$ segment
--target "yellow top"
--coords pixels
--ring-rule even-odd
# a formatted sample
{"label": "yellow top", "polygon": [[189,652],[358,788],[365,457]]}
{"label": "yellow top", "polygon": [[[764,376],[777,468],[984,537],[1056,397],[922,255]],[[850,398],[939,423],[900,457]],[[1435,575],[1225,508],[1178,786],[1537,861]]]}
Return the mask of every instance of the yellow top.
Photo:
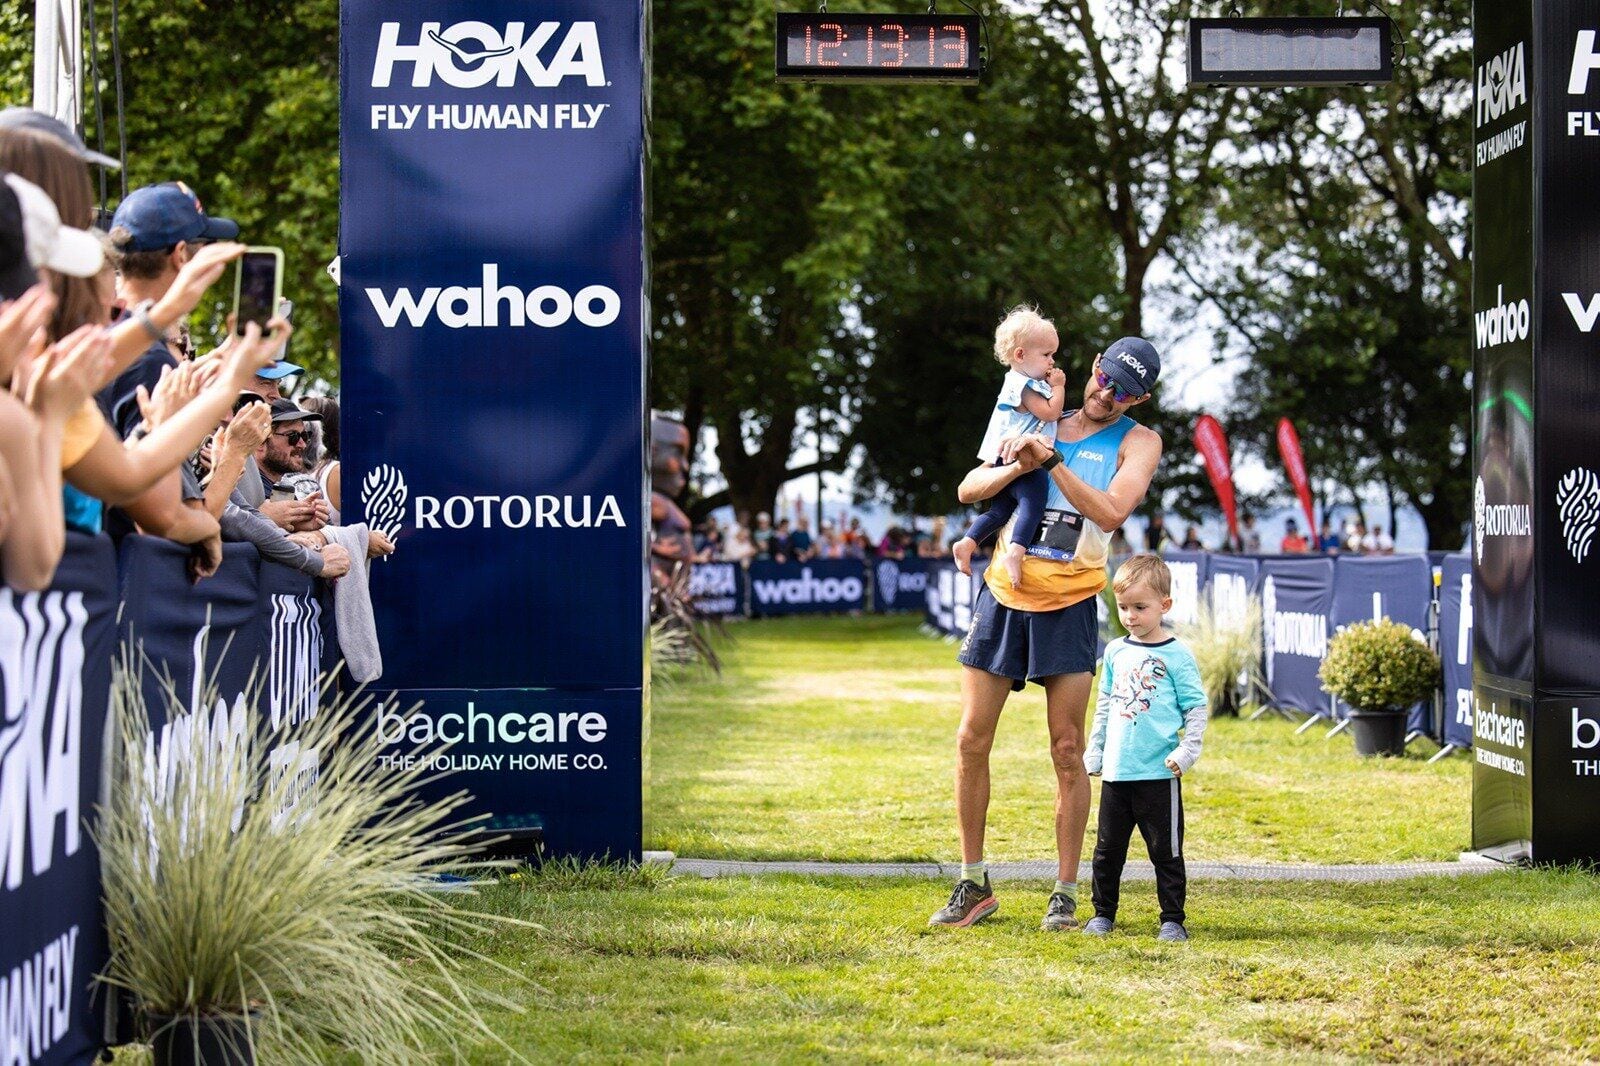
{"label": "yellow top", "polygon": [[70,469],[83,459],[97,441],[107,424],[95,402],[91,397],[66,422],[63,434],[61,465],[63,470]]}

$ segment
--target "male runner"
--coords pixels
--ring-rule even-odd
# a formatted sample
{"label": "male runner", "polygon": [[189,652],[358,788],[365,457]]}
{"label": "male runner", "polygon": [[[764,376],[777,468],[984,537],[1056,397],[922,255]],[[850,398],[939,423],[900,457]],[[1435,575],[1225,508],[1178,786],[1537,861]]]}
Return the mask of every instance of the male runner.
{"label": "male runner", "polygon": [[999,908],[982,859],[990,789],[989,754],[1006,696],[1032,679],[1045,687],[1051,752],[1058,785],[1055,819],[1059,874],[1041,926],[1050,931],[1076,927],[1077,875],[1091,794],[1083,763],[1086,713],[1095,665],[1098,630],[1096,596],[1105,585],[1108,538],[1143,501],[1162,453],[1160,437],[1125,414],[1148,399],[1160,372],[1160,355],[1148,341],[1130,336],[1114,342],[1096,360],[1079,409],[1059,419],[1054,447],[1043,436],[1016,437],[1005,443],[998,462],[971,470],[957,492],[963,504],[988,498],[1020,475],[1042,466],[1052,479],[1044,520],[1024,559],[1022,581],[1013,588],[1003,568],[991,559],[958,660],[963,666],[956,792],[963,870],[948,904],[932,916],[930,924],[968,927]]}

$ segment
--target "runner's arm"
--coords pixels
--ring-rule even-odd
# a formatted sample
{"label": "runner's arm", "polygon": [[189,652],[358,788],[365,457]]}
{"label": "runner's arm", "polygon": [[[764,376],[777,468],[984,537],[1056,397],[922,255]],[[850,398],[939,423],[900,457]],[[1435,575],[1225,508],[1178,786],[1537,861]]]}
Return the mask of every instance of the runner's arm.
{"label": "runner's arm", "polygon": [[1122,458],[1112,482],[1105,491],[1093,488],[1062,464],[1054,466],[1049,473],[1055,484],[1080,513],[1108,533],[1120,527],[1145,497],[1161,456],[1162,443],[1158,434],[1144,427],[1137,427],[1124,439]]}
{"label": "runner's arm", "polygon": [[987,463],[975,468],[966,475],[958,488],[958,498],[961,503],[969,505],[994,496],[1022,474],[1030,472],[1038,467],[1043,456],[1053,450],[1043,437],[1009,438],[1007,444],[1014,440],[1039,440],[1041,454],[1036,455],[1032,450],[1021,450],[1014,461],[998,466]]}

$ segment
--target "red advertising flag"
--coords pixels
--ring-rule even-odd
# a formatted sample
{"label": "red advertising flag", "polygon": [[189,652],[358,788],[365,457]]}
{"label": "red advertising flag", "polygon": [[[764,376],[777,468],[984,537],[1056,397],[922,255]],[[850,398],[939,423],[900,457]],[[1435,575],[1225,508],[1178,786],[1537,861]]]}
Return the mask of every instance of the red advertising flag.
{"label": "red advertising flag", "polygon": [[1315,536],[1317,527],[1315,522],[1312,498],[1299,437],[1291,421],[1285,417],[1280,419],[1277,429],[1277,439],[1280,453],[1290,480],[1306,514],[1309,536]]}
{"label": "red advertising flag", "polygon": [[1206,470],[1227,522],[1231,538],[1237,541],[1237,513],[1229,450],[1224,430],[1218,421],[1210,415],[1203,415],[1197,421],[1194,432],[1196,448],[1205,461]]}

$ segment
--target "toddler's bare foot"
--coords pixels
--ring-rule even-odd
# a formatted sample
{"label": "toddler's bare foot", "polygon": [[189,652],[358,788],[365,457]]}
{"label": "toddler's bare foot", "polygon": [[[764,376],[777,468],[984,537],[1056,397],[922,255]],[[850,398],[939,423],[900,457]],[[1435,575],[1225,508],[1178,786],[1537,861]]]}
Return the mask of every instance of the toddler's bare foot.
{"label": "toddler's bare foot", "polygon": [[978,547],[977,542],[969,537],[963,537],[952,546],[952,554],[958,570],[965,575],[971,576],[971,559]]}
{"label": "toddler's bare foot", "polygon": [[1026,550],[1024,545],[1010,542],[1006,547],[1005,556],[1003,562],[1013,588],[1021,587],[1022,579],[1022,565]]}

